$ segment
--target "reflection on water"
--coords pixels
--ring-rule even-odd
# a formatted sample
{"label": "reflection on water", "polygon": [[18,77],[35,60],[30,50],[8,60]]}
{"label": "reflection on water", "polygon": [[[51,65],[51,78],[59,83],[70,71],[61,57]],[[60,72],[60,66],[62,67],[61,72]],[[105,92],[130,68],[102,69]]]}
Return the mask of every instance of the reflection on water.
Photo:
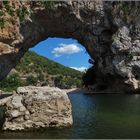
{"label": "reflection on water", "polygon": [[130,95],[123,94],[119,95],[111,94],[102,94],[98,95],[98,94],[91,96],[82,94],[82,93],[78,94],[72,93],[74,94],[69,94],[69,97],[71,101],[73,109],[73,115],[74,123],[72,127],[70,128],[62,128],[58,129],[54,128],[49,128],[41,130],[37,130],[28,132],[0,132],[0,138],[72,138],[125,138],[140,138],[140,95],[134,95],[128,94]]}

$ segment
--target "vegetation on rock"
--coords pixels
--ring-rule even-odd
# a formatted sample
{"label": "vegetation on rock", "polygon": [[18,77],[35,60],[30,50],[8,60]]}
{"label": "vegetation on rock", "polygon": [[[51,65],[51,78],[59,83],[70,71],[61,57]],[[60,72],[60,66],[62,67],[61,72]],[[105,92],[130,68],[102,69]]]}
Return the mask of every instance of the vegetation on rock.
{"label": "vegetation on rock", "polygon": [[27,9],[25,8],[21,8],[23,9],[18,9],[17,11],[17,15],[22,23],[23,20],[24,22],[24,20],[27,14],[28,15],[29,14]]}

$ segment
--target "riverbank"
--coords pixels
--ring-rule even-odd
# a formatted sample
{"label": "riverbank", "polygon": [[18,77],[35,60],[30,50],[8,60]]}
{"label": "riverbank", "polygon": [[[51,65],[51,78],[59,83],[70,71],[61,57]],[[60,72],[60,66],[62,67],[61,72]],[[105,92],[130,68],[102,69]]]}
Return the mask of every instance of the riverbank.
{"label": "riverbank", "polygon": [[68,94],[72,93],[76,93],[76,94],[84,90],[81,88],[74,88],[70,89],[60,89],[64,91]]}
{"label": "riverbank", "polygon": [[119,89],[114,89],[116,88],[112,89],[114,88],[109,88],[105,90],[97,90],[86,88],[82,88],[82,90],[84,93],[84,94],[88,95],[101,94],[140,94],[140,91],[138,90],[137,89],[134,93],[134,91],[130,89],[130,90],[123,91]]}

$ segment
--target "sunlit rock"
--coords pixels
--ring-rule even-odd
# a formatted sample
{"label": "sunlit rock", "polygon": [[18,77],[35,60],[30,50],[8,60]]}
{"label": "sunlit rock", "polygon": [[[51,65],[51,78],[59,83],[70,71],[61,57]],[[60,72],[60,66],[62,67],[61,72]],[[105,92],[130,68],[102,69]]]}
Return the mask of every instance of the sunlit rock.
{"label": "sunlit rock", "polygon": [[72,125],[73,121],[72,117],[71,104],[69,99],[66,93],[65,92],[57,88],[49,87],[33,87],[29,86],[31,87],[20,87],[17,89],[17,93],[11,96],[0,100],[0,105],[6,105],[5,120],[3,127],[3,130],[20,130],[31,129],[49,127],[68,127]]}

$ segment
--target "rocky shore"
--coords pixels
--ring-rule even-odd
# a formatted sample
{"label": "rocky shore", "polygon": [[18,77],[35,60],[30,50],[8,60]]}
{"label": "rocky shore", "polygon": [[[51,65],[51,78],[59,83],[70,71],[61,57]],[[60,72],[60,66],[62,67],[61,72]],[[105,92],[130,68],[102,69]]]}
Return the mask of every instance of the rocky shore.
{"label": "rocky shore", "polygon": [[5,121],[2,128],[4,130],[22,130],[39,128],[52,127],[67,127],[71,126],[73,122],[72,115],[71,104],[69,99],[65,91],[58,89],[60,88],[46,87],[37,87],[29,86],[27,87],[19,87],[16,92],[12,95],[11,96],[0,99],[0,105],[2,106],[6,106],[5,119]]}
{"label": "rocky shore", "polygon": [[82,91],[82,88],[73,88],[69,89],[60,89],[62,90],[68,94],[71,93],[75,92]]}

